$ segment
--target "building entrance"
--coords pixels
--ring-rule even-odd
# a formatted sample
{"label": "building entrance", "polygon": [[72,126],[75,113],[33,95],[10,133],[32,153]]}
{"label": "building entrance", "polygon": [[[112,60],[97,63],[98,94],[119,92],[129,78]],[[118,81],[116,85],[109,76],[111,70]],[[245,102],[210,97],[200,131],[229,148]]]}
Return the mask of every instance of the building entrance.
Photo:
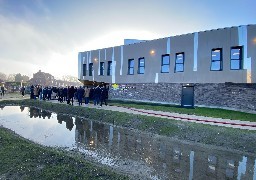
{"label": "building entrance", "polygon": [[181,104],[181,106],[188,107],[194,107],[194,86],[190,86],[186,85],[187,86],[182,86]]}

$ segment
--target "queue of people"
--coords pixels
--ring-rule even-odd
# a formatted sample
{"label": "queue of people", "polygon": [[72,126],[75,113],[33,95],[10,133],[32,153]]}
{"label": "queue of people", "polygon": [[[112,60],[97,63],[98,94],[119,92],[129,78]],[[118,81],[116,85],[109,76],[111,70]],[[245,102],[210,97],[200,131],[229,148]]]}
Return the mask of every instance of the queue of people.
{"label": "queue of people", "polygon": [[60,103],[66,102],[68,104],[73,105],[75,100],[79,101],[78,102],[79,107],[80,106],[84,103],[87,107],[91,99],[91,101],[93,101],[94,106],[102,106],[103,104],[107,105],[108,93],[108,89],[106,86],[100,85],[92,87],[87,86],[85,87],[80,86],[78,88],[73,86],[59,87],[44,87],[37,85],[36,86],[32,85],[30,88],[30,98],[32,99],[47,100],[57,99]]}

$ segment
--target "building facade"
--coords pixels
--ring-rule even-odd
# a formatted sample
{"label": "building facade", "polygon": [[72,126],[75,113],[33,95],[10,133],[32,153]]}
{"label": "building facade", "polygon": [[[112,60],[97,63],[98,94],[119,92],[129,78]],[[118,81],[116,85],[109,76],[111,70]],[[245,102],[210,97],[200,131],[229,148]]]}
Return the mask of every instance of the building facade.
{"label": "building facade", "polygon": [[237,109],[249,111],[256,111],[256,65],[255,61],[256,57],[256,25],[241,26],[205,31],[159,39],[95,50],[80,52],[78,56],[78,79],[85,84],[90,84],[103,82],[110,84],[110,99],[119,99],[157,102],[175,104],[180,104],[185,91],[183,87],[193,87],[194,103],[196,105]]}

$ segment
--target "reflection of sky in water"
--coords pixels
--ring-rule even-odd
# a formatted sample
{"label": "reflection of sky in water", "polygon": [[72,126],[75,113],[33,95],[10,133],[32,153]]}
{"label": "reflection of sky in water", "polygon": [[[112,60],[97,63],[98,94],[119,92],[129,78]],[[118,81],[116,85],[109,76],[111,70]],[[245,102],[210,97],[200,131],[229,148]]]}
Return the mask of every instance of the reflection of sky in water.
{"label": "reflection of sky in water", "polygon": [[204,178],[223,179],[227,178],[236,179],[251,179],[256,180],[256,162],[255,157],[246,156],[241,154],[212,149],[195,145],[190,145],[179,142],[166,137],[152,137],[152,135],[141,133],[136,133],[128,129],[117,128],[111,125],[102,124],[88,120],[52,113],[47,112],[34,108],[26,108],[14,107],[4,107],[0,112],[0,124],[12,130],[26,138],[45,145],[52,146],[68,147],[70,150],[75,148],[91,159],[102,164],[106,164],[114,168],[123,167],[128,172],[147,172],[148,179],[200,179]]}
{"label": "reflection of sky in water", "polygon": [[28,108],[25,108],[23,112],[20,112],[20,107],[12,106],[14,107],[5,107],[1,112],[0,124],[15,131],[16,133],[21,135],[26,138],[47,146],[62,146],[60,147],[72,146],[75,142],[75,132],[74,127],[71,131],[67,130],[65,123],[59,124],[56,119],[57,115],[53,112],[50,119],[46,117],[45,119],[41,118],[29,118]]}

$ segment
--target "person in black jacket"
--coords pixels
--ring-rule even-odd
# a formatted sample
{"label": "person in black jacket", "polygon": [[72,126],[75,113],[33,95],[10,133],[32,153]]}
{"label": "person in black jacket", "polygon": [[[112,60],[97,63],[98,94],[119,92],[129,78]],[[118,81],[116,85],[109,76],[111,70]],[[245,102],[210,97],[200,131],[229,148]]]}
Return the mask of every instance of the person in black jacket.
{"label": "person in black jacket", "polygon": [[[68,98],[71,103],[71,105],[73,105],[74,97],[74,95],[75,91],[74,86],[71,86],[68,90]],[[70,103],[69,102],[69,104],[70,104]]]}
{"label": "person in black jacket", "polygon": [[85,90],[81,87],[83,86],[80,86],[77,91],[77,95],[79,106],[82,105],[82,102],[84,95]]}
{"label": "person in black jacket", "polygon": [[99,104],[100,100],[101,92],[101,88],[98,86],[100,85],[96,86],[96,87],[93,94],[94,96],[94,104],[95,106]]}
{"label": "person in black jacket", "polygon": [[104,102],[107,107],[108,92],[108,90],[105,85],[102,89],[101,87],[101,94],[100,99],[101,101],[100,106],[102,106],[103,102]]}

